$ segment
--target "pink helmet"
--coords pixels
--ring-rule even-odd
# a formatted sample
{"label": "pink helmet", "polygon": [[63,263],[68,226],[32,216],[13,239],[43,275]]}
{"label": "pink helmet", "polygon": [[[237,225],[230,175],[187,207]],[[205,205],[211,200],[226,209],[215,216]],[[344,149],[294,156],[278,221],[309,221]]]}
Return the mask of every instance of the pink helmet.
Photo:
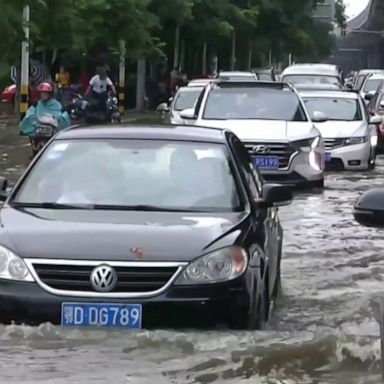
{"label": "pink helmet", "polygon": [[43,82],[37,86],[37,91],[39,92],[43,92],[52,93],[54,89],[53,90],[53,86],[49,83],[47,82]]}

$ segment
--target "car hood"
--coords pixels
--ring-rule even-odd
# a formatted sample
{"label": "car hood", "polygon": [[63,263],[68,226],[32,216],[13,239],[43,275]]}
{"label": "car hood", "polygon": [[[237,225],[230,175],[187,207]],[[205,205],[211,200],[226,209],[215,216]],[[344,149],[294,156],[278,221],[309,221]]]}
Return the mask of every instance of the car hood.
{"label": "car hood", "polygon": [[312,122],[293,122],[270,120],[234,120],[204,120],[203,123],[204,126],[229,129],[237,135],[242,141],[261,141],[265,140],[288,141],[298,140],[313,137],[319,135],[318,131],[314,126]]}
{"label": "car hood", "polygon": [[55,210],[31,209],[20,211],[7,206],[1,212],[0,243],[22,257],[67,259],[137,261],[130,251],[134,248],[142,249],[144,256],[142,261],[189,261],[209,251],[234,244],[243,233],[242,228],[248,224],[247,213],[230,213],[222,214],[143,212],[123,211]]}
{"label": "car hood", "polygon": [[362,137],[367,135],[368,130],[368,126],[366,122],[362,121],[332,121],[328,121],[323,123],[318,123],[316,126],[324,138],[339,138],[358,137]]}

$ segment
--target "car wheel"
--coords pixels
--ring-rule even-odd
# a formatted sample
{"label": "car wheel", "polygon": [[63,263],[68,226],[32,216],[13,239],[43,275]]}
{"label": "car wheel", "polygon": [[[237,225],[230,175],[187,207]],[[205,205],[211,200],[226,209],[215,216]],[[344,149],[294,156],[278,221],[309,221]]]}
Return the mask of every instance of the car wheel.
{"label": "car wheel", "polygon": [[274,285],[272,294],[272,298],[275,299],[278,297],[281,289],[281,257],[282,251],[281,246],[280,246],[278,258],[278,262],[276,276],[275,284]]}
{"label": "car wheel", "polygon": [[248,308],[243,308],[238,311],[234,311],[233,315],[229,323],[230,327],[235,329],[244,330],[263,330],[265,327],[269,319],[271,305],[268,293],[266,287],[267,281],[263,281],[257,285],[250,299],[250,304]]}

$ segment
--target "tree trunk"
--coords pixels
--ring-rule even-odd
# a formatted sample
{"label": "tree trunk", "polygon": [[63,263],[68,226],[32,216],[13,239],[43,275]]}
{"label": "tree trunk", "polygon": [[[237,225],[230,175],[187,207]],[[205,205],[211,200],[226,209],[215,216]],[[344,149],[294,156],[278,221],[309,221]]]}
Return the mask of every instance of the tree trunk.
{"label": "tree trunk", "polygon": [[145,58],[140,58],[137,63],[137,82],[136,103],[136,110],[139,112],[144,112],[145,108],[145,78],[146,66],[146,62]]}
{"label": "tree trunk", "polygon": [[174,63],[173,68],[178,68],[179,66],[179,57],[180,39],[180,26],[177,26],[175,32],[175,37],[174,56]]}
{"label": "tree trunk", "polygon": [[122,38],[119,43],[120,43],[120,53],[119,74],[119,91],[118,89],[119,97],[119,111],[120,113],[124,113],[125,109],[125,61],[126,49],[125,42]]}
{"label": "tree trunk", "polygon": [[184,39],[181,43],[181,50],[180,59],[179,70],[180,72],[185,71],[185,63],[186,49],[186,45]]}
{"label": "tree trunk", "polygon": [[252,66],[253,52],[253,47],[251,42],[249,43],[248,52],[248,68],[246,69],[251,70]]}
{"label": "tree trunk", "polygon": [[230,70],[233,71],[235,70],[236,62],[236,33],[234,32],[233,31],[232,40],[231,56],[230,63]]}

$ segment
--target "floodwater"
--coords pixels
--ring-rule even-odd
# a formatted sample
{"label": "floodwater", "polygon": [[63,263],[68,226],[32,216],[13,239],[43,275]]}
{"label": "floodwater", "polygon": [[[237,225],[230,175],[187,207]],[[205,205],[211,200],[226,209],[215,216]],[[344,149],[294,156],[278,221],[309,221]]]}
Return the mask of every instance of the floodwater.
{"label": "floodwater", "polygon": [[[251,332],[176,330],[157,330],[134,332],[122,332],[65,330],[46,323],[39,327],[17,326],[0,326],[0,383],[41,383],[68,384],[75,383],[154,384],[173,383],[312,384],[360,384],[381,383],[379,326],[377,321],[384,277],[383,236],[380,230],[362,228],[352,220],[352,206],[359,193],[371,187],[381,185],[384,166],[384,157],[372,173],[341,173],[327,175],[325,192],[313,194],[298,194],[293,204],[280,210],[285,232],[285,251],[282,266],[283,280],[283,293],[276,303],[271,323],[265,332]],[[0,173],[14,181],[28,162],[29,153],[26,140],[17,135],[17,129],[3,124],[0,128]]]}

